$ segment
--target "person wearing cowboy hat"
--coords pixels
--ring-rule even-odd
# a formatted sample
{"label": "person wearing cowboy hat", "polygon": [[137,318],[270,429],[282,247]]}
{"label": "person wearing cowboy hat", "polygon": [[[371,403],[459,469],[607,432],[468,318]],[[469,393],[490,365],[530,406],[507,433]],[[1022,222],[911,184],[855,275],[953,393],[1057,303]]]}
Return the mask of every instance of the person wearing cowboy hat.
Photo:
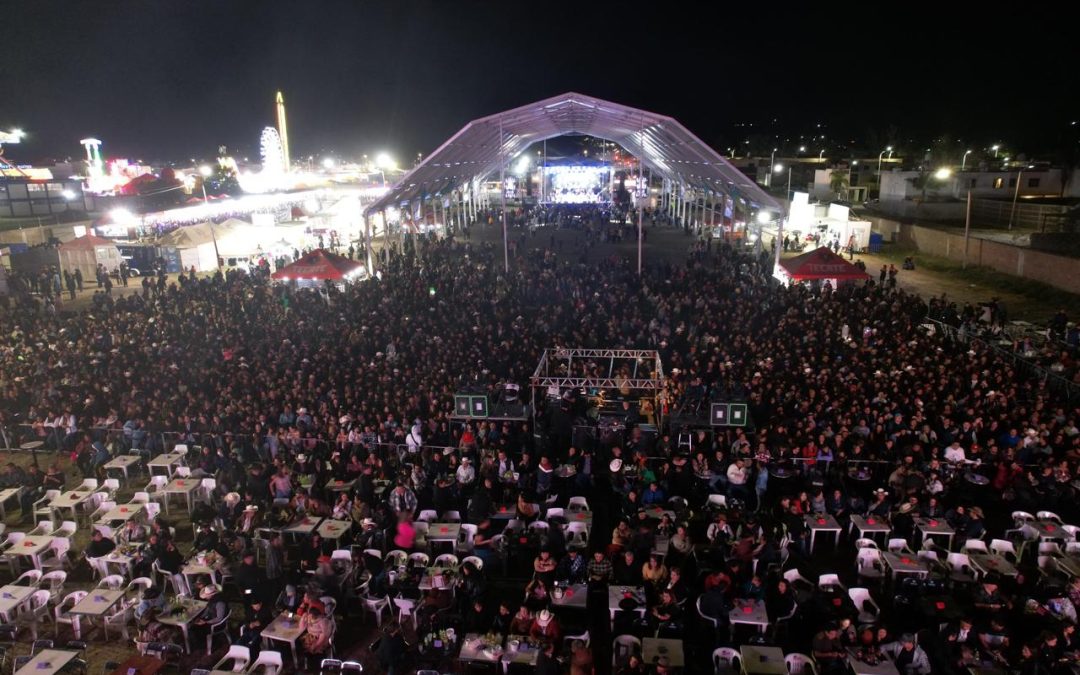
{"label": "person wearing cowboy hat", "polygon": [[557,620],[549,609],[542,609],[535,617],[529,632],[530,639],[540,641],[547,641],[553,644],[558,644],[561,639],[561,629]]}
{"label": "person wearing cowboy hat", "polygon": [[470,457],[462,457],[460,465],[455,472],[456,480],[461,487],[467,487],[472,485],[476,478],[476,471],[471,462]]}
{"label": "person wearing cowboy hat", "polygon": [[[192,621],[192,633],[201,637],[209,633],[213,625],[219,623],[227,617],[229,612],[227,603],[221,597],[221,588],[214,584],[207,584],[201,588],[198,595],[200,599],[207,602],[206,606],[196,619]],[[193,637],[194,643],[198,641]]]}

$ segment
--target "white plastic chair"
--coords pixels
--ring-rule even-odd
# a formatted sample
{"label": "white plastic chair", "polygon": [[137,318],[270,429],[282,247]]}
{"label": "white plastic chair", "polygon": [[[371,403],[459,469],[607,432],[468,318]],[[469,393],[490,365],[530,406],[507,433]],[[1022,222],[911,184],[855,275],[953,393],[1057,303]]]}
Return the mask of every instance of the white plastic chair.
{"label": "white plastic chair", "polygon": [[441,522],[456,523],[460,523],[462,519],[460,512],[455,510],[447,510],[442,517]]}
{"label": "white plastic chair", "polygon": [[989,551],[986,543],[977,539],[967,539],[961,548],[961,552],[965,553],[969,555],[973,553],[989,553]]}
{"label": "white plastic chair", "polygon": [[50,591],[50,601],[54,603],[58,603],[63,595],[64,586],[66,582],[68,573],[63,570],[55,570],[40,576],[39,588]]}
{"label": "white plastic chair", "polygon": [[40,584],[43,573],[39,570],[33,569],[22,573],[17,579],[12,582],[12,585],[37,588]]}
{"label": "white plastic chair", "polygon": [[82,482],[76,489],[81,490],[89,490],[96,491],[99,487],[99,483],[98,479],[94,478],[85,478]]}
{"label": "white plastic chair", "polygon": [[642,652],[642,645],[640,640],[636,637],[632,635],[620,635],[613,640],[612,651],[612,663],[614,668],[628,660],[630,656],[636,655],[640,656]]}
{"label": "white plastic chair", "polygon": [[1060,516],[1054,512],[1045,510],[1041,510],[1036,512],[1036,519],[1041,521],[1046,520],[1055,522],[1060,525],[1060,524],[1064,524]]}
{"label": "white plastic chair", "polygon": [[900,538],[890,538],[887,543],[887,550],[892,553],[914,555],[914,553],[911,549],[906,539]]}
{"label": "white plastic chair", "polygon": [[1034,515],[1025,511],[1018,510],[1012,512],[1011,516],[1016,527],[1020,527],[1031,522],[1036,520]]}
{"label": "white plastic chair", "polygon": [[946,564],[949,569],[951,579],[956,582],[965,583],[972,583],[977,579],[977,575],[971,565],[968,555],[964,553],[949,553],[946,559]]}
{"label": "white plastic chair", "polygon": [[428,554],[421,552],[416,552],[408,555],[408,563],[410,567],[421,567],[425,568],[430,566],[430,557]]}
{"label": "white plastic chair", "polygon": [[186,466],[178,466],[175,470],[175,477],[177,478],[184,479],[191,478],[191,468]]}
{"label": "white plastic chair", "polygon": [[69,539],[73,537],[78,530],[78,524],[74,521],[68,520],[62,522],[59,528],[54,531],[53,536],[68,538]]}
{"label": "white plastic chair", "polygon": [[442,554],[437,557],[434,562],[434,567],[447,568],[455,568],[459,566],[459,559],[455,554],[445,553],[447,554]]}
{"label": "white plastic chair", "polygon": [[884,568],[881,557],[881,552],[876,548],[868,548],[858,549],[856,558],[857,572],[858,579],[872,579],[879,580],[885,577]]}
{"label": "white plastic chair", "polygon": [[138,491],[133,494],[131,501],[132,504],[146,504],[151,501],[149,492],[145,491]]}
{"label": "white plastic chair", "polygon": [[798,590],[798,586],[802,585],[804,590],[811,591],[814,589],[814,584],[800,574],[800,572],[796,569],[790,569],[783,572],[783,576],[793,590]]}
{"label": "white plastic chair", "polygon": [[209,504],[212,503],[213,494],[217,487],[217,483],[215,478],[203,478],[198,489],[198,493],[197,498]]}
{"label": "white plastic chair", "polygon": [[549,528],[549,523],[542,521],[535,521],[528,526],[528,530],[540,530],[547,531]]}
{"label": "white plastic chair", "polygon": [[567,544],[588,545],[589,530],[586,523],[577,521],[572,521],[567,524],[565,532],[566,536]]}
{"label": "white plastic chair", "polygon": [[1043,541],[1038,544],[1038,554],[1043,555],[1062,556],[1062,551],[1061,547],[1058,543],[1050,541]]}
{"label": "white plastic chair", "polygon": [[25,609],[20,612],[15,621],[15,625],[21,628],[29,628],[34,640],[38,639],[38,628],[43,620],[50,620],[54,618],[50,615],[48,605],[50,597],[50,592],[46,590],[37,590],[32,593]]}
{"label": "white plastic chair", "polygon": [[[214,637],[223,636],[229,644],[231,650],[232,641],[228,631],[228,624],[231,614],[231,610],[218,622],[210,625],[206,638],[207,655],[211,654]],[[245,667],[250,658],[250,653],[244,663]]]}
{"label": "white plastic chair", "polygon": [[993,553],[1004,557],[1008,557],[1015,562],[1018,558],[1017,552],[1013,543],[1010,541],[1002,539],[992,539],[989,545],[989,550]]}
{"label": "white plastic chair", "polygon": [[868,538],[859,538],[855,540],[855,545],[856,549],[870,548],[874,549],[878,549],[879,547],[876,541],[872,539]]}
{"label": "white plastic chair", "polygon": [[90,593],[87,591],[75,591],[65,596],[60,603],[54,609],[54,623],[59,629],[59,624],[67,624],[71,626],[76,639],[81,639],[80,615],[71,615],[69,610],[84,599]]}
{"label": "white plastic chair", "polygon": [[67,567],[68,561],[67,557],[71,544],[69,540],[61,538],[53,539],[48,549],[43,552],[40,558],[40,564],[42,568],[55,568],[59,569]]}
{"label": "white plastic chair", "polygon": [[363,595],[361,599],[364,611],[371,611],[375,616],[377,626],[381,627],[382,616],[383,612],[389,609],[390,603],[389,599],[386,597],[371,596]]}
{"label": "white plastic chair", "polygon": [[409,559],[409,554],[402,550],[391,550],[385,556],[384,561],[387,566],[394,567],[405,567]]}
{"label": "white plastic chair", "polygon": [[741,656],[738,650],[730,647],[720,647],[713,650],[712,659],[715,671],[717,675],[723,675],[741,672]]}
{"label": "white plastic chair", "polygon": [[785,655],[785,666],[789,675],[817,675],[818,672],[814,661],[810,656],[800,653],[793,652]]}
{"label": "white plastic chair", "polygon": [[857,587],[848,590],[848,595],[856,607],[859,611],[858,623],[862,624],[875,623],[880,615],[880,608],[873,599],[869,590],[865,588]]}
{"label": "white plastic chair", "polygon": [[545,515],[545,519],[549,521],[556,518],[565,519],[565,510],[561,508],[548,508]]}
{"label": "white plastic chair", "polygon": [[276,675],[283,671],[283,658],[280,652],[268,650],[262,650],[255,661],[251,665],[246,672],[250,675],[256,675],[261,667],[263,675]]}
{"label": "white plastic chair", "polygon": [[61,495],[61,491],[57,489],[50,489],[45,492],[44,496],[33,503],[33,518],[43,517],[52,520],[56,520],[56,511],[51,507],[51,503]]}
{"label": "white plastic chair", "polygon": [[[216,664],[212,670],[225,670],[233,672],[244,672],[248,666],[251,660],[249,648],[241,645],[231,645],[223,658]],[[231,663],[231,667],[226,668],[225,665]]]}
{"label": "white plastic chair", "polygon": [[98,588],[104,588],[110,590],[119,590],[125,586],[125,576],[118,574],[112,574],[102,578],[98,585]]}
{"label": "white plastic chair", "polygon": [[101,487],[111,498],[119,491],[120,487],[119,479],[115,478],[108,478],[101,482]]}
{"label": "white plastic chair", "polygon": [[[568,501],[567,509],[571,511],[589,511],[590,509],[586,497],[582,496],[571,496]],[[722,499],[723,499],[723,495],[719,495]]]}
{"label": "white plastic chair", "polygon": [[456,552],[461,553],[471,553],[474,549],[474,538],[478,531],[478,527],[476,524],[464,523],[460,525],[460,535],[456,545]]}
{"label": "white plastic chair", "polygon": [[846,588],[842,583],[838,574],[830,573],[819,575],[818,583],[817,585],[818,589],[835,588],[843,590]]}
{"label": "white plastic chair", "polygon": [[467,564],[471,564],[477,571],[481,571],[483,569],[484,563],[482,559],[476,556],[466,556],[461,561],[462,565]]}
{"label": "white plastic chair", "polygon": [[417,520],[420,520],[428,522],[436,522],[438,519],[438,515],[437,511],[429,509],[424,509],[426,510],[421,510]]}
{"label": "white plastic chair", "polygon": [[138,596],[153,585],[153,580],[148,577],[139,577],[131,580],[125,588],[125,594]]}
{"label": "white plastic chair", "polygon": [[54,522],[50,520],[44,520],[38,522],[35,528],[32,529],[28,534],[28,536],[51,536],[55,528]]}
{"label": "white plastic chair", "polygon": [[416,604],[415,600],[402,597],[393,598],[393,604],[398,610],[398,623],[403,625],[406,620],[412,620],[415,628],[415,618],[414,609]]}

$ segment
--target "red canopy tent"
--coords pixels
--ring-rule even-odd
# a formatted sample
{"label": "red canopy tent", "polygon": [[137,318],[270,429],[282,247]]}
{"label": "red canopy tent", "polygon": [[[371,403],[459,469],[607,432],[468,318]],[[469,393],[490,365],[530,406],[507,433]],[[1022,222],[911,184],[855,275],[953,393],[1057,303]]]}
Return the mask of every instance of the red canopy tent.
{"label": "red canopy tent", "polygon": [[330,252],[324,249],[318,249],[306,254],[296,261],[278,270],[272,274],[272,278],[278,280],[284,280],[343,281],[353,279],[365,269],[363,263]]}
{"label": "red canopy tent", "polygon": [[824,280],[834,280],[840,282],[851,281],[861,281],[870,277],[866,272],[847,261],[827,247],[823,246],[812,251],[781,261],[780,266],[788,279],[795,281]]}

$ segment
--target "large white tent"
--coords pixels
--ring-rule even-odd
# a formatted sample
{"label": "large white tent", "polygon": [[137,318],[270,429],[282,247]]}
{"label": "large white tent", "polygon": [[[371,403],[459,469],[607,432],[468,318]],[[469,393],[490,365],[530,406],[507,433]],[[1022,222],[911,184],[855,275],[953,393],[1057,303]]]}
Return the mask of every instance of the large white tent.
{"label": "large white tent", "polygon": [[738,201],[747,212],[767,210],[779,213],[779,204],[756,184],[676,120],[671,117],[572,92],[471,121],[409,172],[386,194],[364,210],[368,224],[376,213],[383,214],[389,209],[408,207],[411,213],[426,212],[425,199],[434,213],[441,207],[445,221],[448,207],[458,217],[475,215],[480,197],[480,185],[488,176],[504,171],[508,163],[534,143],[568,134],[587,135],[615,142],[639,158],[652,179],[661,178],[664,186],[660,207],[681,219],[699,219],[712,204]]}

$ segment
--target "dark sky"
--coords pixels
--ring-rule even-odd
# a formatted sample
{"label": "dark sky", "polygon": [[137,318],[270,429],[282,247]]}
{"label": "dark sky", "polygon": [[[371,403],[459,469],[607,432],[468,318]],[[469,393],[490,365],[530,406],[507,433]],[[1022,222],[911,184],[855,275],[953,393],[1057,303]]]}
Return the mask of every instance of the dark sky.
{"label": "dark sky", "polygon": [[920,143],[940,133],[985,146],[997,140],[1031,152],[1052,149],[1079,108],[1075,11],[1063,4],[1013,14],[990,4],[844,3],[748,3],[692,2],[523,2],[292,0],[169,0],[107,1],[0,0],[0,129],[18,125],[31,135],[21,148],[8,147],[9,156],[24,161],[52,155],[80,155],[79,139],[90,134],[103,139],[105,155],[165,159],[212,156],[220,143],[240,155],[256,153],[260,128],[274,122],[273,91],[285,91],[294,156],[333,151],[349,156],[386,149],[401,159],[428,152],[470,119],[573,89],[674,116],[720,150],[745,138],[744,122],[777,122],[767,133],[802,134],[823,122],[832,139],[885,137],[889,130]]}

